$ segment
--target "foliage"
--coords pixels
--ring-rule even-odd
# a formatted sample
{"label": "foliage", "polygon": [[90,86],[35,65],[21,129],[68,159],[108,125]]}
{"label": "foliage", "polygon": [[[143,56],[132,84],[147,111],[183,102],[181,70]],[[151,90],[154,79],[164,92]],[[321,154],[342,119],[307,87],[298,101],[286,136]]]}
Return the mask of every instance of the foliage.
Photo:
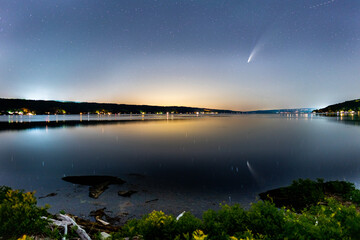
{"label": "foliage", "polygon": [[336,196],[344,200],[348,201],[352,201],[354,203],[360,203],[360,191],[356,189],[353,183],[342,181],[332,181],[326,182],[322,179],[318,179],[315,181],[308,179],[300,179],[293,182],[290,186],[271,190],[264,193],[259,194],[262,200],[269,200],[274,202],[276,206],[280,207],[284,206],[289,209],[293,209],[300,213],[303,209],[311,207],[316,205],[320,202],[323,202],[326,197]]}
{"label": "foliage", "polygon": [[[112,234],[112,239],[123,239],[127,237],[131,239],[136,236],[140,239],[146,239],[206,240],[262,240],[285,239],[304,240],[343,239],[347,240],[360,238],[360,214],[354,205],[344,205],[340,202],[341,198],[327,198],[325,192],[330,192],[345,199],[350,199],[354,202],[360,202],[360,191],[356,189],[353,184],[341,181],[324,182],[321,178],[315,181],[301,179],[292,183],[289,192],[296,194],[309,194],[299,199],[306,201],[306,207],[298,213],[291,209],[279,208],[271,201],[260,201],[251,205],[250,209],[246,210],[237,204],[231,205],[221,205],[218,211],[211,210],[205,211],[201,220],[190,213],[184,213],[182,217],[177,220],[171,215],[167,215],[161,211],[154,211],[141,218],[128,221],[119,232]],[[36,200],[33,193],[26,193],[6,187],[0,187],[0,236],[7,238],[30,240],[32,235],[49,236],[53,239],[58,239],[60,235],[57,229],[50,232],[46,221],[39,217],[47,215],[46,208],[40,208],[36,206]],[[68,237],[72,238],[74,229],[70,229]]]}
{"label": "foliage", "polygon": [[17,239],[20,240],[33,240],[33,238],[29,236],[25,235],[24,235],[20,238]]}
{"label": "foliage", "polygon": [[202,232],[204,231],[197,229],[199,230],[194,231],[192,235],[193,239],[198,240],[203,240],[207,238],[207,235]]}
{"label": "foliage", "polygon": [[343,181],[329,181],[324,183],[324,191],[326,192],[330,192],[331,194],[335,194],[344,196],[355,190],[355,188],[354,184],[349,182]]}
{"label": "foliage", "polygon": [[345,200],[350,201],[356,204],[360,204],[360,190],[356,189],[354,184],[349,182],[343,181],[329,181],[324,184],[325,188],[325,191],[340,196]]}
{"label": "foliage", "polygon": [[113,236],[115,239],[128,236],[132,237],[138,235],[144,236],[144,239],[170,239],[174,238],[174,234],[176,233],[175,226],[175,218],[170,215],[166,215],[161,211],[154,211],[149,214],[145,215],[141,220],[132,220],[127,223],[119,234],[114,234]]}
{"label": "foliage", "polygon": [[333,199],[326,199],[326,205],[319,205],[311,207],[308,211],[305,211],[301,214],[296,214],[288,210],[285,218],[286,222],[283,235],[290,239],[315,239],[313,240],[322,239],[358,239],[360,228],[360,216],[353,205],[348,207],[344,206],[340,203]]}
{"label": "foliage", "polygon": [[296,209],[302,209],[315,205],[319,202],[324,200],[325,195],[323,189],[323,181],[322,179],[318,179],[318,181],[313,181],[309,179],[299,179],[299,180],[292,181],[294,182],[287,188],[286,189],[287,193],[286,193],[289,198],[289,203],[290,201],[292,207]]}
{"label": "foliage", "polygon": [[209,210],[203,213],[204,230],[210,235],[208,239],[227,239],[227,234],[233,235],[234,233],[239,232],[245,231],[246,229],[245,227],[248,222],[248,217],[244,209],[240,207],[240,205],[236,204],[232,206],[226,205],[222,205],[220,211]]}
{"label": "foliage", "polygon": [[202,225],[202,221],[189,212],[185,212],[183,216],[177,221],[175,223],[175,235],[180,236],[177,238],[181,239],[185,239],[189,238],[194,231],[198,229],[202,229],[203,223]]}
{"label": "foliage", "polygon": [[[354,205],[349,206],[345,206],[333,198],[324,198],[323,202],[302,211],[300,214],[288,209],[282,208],[278,208],[272,203],[268,201],[260,201],[252,205],[249,210],[245,210],[238,205],[222,205],[219,211],[209,210],[204,212],[202,222],[191,215],[183,219],[181,225],[190,227],[193,222],[199,227],[189,235],[190,228],[180,228],[176,225],[181,221],[177,221],[171,216],[167,216],[161,212],[153,212],[142,219],[128,222],[123,229],[132,229],[132,236],[141,235],[146,239],[177,239],[210,240],[215,239],[238,240],[242,239],[246,240],[265,239],[297,239],[301,240],[310,239],[318,240],[333,239],[357,239],[360,234],[360,214]],[[120,239],[120,235],[113,235],[115,239]],[[169,219],[160,224],[159,223],[164,219]],[[123,237],[131,235],[124,234]],[[181,229],[185,229],[181,234]]]}
{"label": "foliage", "polygon": [[248,224],[246,228],[251,230],[255,233],[268,236],[272,239],[283,239],[278,237],[284,231],[283,227],[285,223],[284,215],[285,209],[279,209],[272,203],[268,201],[260,201],[252,205],[247,214],[249,220]]}
{"label": "foliage", "polygon": [[356,189],[352,191],[348,194],[347,200],[353,201],[352,202],[357,204],[360,205],[360,190]]}
{"label": "foliage", "polygon": [[34,193],[28,192],[26,193],[21,190],[12,190],[11,188],[2,186],[4,187],[0,187],[0,236],[9,237],[19,237],[25,234],[33,234],[40,233],[44,232],[48,224],[47,220],[41,219],[41,216],[46,216],[48,215],[47,211],[48,207],[40,208],[36,206],[37,202]]}

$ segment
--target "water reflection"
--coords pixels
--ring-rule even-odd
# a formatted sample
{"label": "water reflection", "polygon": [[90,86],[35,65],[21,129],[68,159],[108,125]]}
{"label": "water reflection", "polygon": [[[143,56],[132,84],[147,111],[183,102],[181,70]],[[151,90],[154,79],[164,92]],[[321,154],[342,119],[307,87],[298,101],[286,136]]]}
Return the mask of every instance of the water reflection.
{"label": "water reflection", "polygon": [[[0,180],[2,184],[23,188],[39,189],[48,193],[59,187],[64,186],[61,180],[62,176],[95,174],[116,176],[126,178],[132,173],[147,176],[138,180],[137,184],[152,184],[165,191],[186,191],[206,197],[215,194],[233,202],[249,196],[255,196],[256,192],[289,184],[293,179],[302,178],[348,179],[357,183],[360,170],[360,163],[356,156],[360,155],[360,128],[356,126],[359,122],[356,116],[345,119],[340,117],[330,118],[311,115],[248,115],[188,118],[176,121],[177,116],[166,114],[161,120],[151,121],[143,121],[143,116],[131,116],[140,121],[126,121],[112,124],[90,125],[83,127],[67,128],[48,128],[29,129],[25,131],[0,131]],[[63,121],[55,116],[49,116],[50,119]]]}

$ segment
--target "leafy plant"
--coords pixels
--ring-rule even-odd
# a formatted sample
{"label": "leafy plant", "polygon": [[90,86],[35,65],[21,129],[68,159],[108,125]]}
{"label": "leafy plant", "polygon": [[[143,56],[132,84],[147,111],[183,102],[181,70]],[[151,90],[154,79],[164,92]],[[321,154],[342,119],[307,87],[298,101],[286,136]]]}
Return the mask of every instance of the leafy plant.
{"label": "leafy plant", "polygon": [[357,204],[360,205],[360,190],[356,189],[354,189],[354,190],[350,192],[347,198],[348,200],[352,201],[352,202]]}
{"label": "leafy plant", "polygon": [[344,206],[340,203],[333,199],[325,199],[327,205],[319,205],[311,207],[309,210],[305,211],[301,214],[296,214],[288,210],[285,216],[286,222],[283,235],[290,239],[312,239],[316,240],[329,239],[358,239],[360,228],[359,222],[360,220],[360,216],[353,205],[348,207]]}
{"label": "leafy plant", "polygon": [[42,219],[41,216],[46,216],[49,214],[47,212],[48,206],[41,208],[36,206],[37,201],[34,196],[34,192],[25,192],[21,190],[12,190],[11,188],[2,186],[4,187],[0,187],[0,236],[9,237],[19,237],[25,234],[30,234],[43,233],[47,228],[48,224],[47,220]]}
{"label": "leafy plant", "polygon": [[253,206],[251,208],[247,213],[248,217],[248,222],[247,229],[251,230],[255,233],[269,236],[272,239],[282,239],[281,236],[284,230],[285,218],[284,220],[285,211],[283,208],[279,209],[272,203],[268,201],[260,201],[251,205]]}
{"label": "leafy plant", "polygon": [[318,181],[313,181],[309,179],[301,179],[293,181],[292,185],[289,186],[286,191],[289,191],[286,193],[289,197],[289,203],[290,201],[292,207],[298,210],[306,208],[317,204],[318,202],[323,201],[325,196],[323,188],[323,181],[322,179],[318,179]]}
{"label": "leafy plant", "polygon": [[246,230],[245,226],[248,222],[248,217],[244,209],[240,205],[236,204],[232,206],[226,205],[222,205],[220,211],[209,210],[203,213],[203,217],[204,229],[209,235],[209,239],[227,239],[227,234],[233,235],[238,232],[242,232]]}
{"label": "leafy plant", "polygon": [[179,236],[179,239],[192,239],[189,237],[195,230],[199,229],[202,229],[203,223],[202,225],[202,221],[189,212],[185,212],[183,216],[177,221],[175,223],[175,234]]}
{"label": "leafy plant", "polygon": [[333,194],[335,194],[343,196],[347,195],[353,191],[355,190],[355,188],[354,184],[349,182],[343,181],[329,181],[324,183],[324,191]]}

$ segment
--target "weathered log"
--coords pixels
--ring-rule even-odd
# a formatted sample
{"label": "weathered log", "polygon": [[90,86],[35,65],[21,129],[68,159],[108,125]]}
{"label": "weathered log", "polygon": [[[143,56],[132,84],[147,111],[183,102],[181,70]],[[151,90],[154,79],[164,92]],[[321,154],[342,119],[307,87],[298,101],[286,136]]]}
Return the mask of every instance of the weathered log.
{"label": "weathered log", "polygon": [[[91,239],[84,229],[83,229],[70,217],[66,215],[60,214],[56,217],[60,220],[45,218],[47,217],[43,217],[44,219],[48,219],[52,224],[52,225],[59,226],[64,228],[64,235],[67,235],[68,231],[68,226],[72,226],[76,227],[74,228],[80,239],[85,240],[91,240]],[[66,238],[64,237],[61,239],[65,240]]]}

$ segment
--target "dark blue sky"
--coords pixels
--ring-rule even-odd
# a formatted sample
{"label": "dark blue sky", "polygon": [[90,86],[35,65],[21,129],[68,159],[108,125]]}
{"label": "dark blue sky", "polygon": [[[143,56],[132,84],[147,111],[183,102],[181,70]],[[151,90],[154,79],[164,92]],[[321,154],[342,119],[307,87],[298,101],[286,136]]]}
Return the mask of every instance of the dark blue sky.
{"label": "dark blue sky", "polygon": [[350,99],[359,98],[360,80],[360,1],[350,0],[308,1],[294,0],[174,1],[129,0],[99,1],[50,0],[44,1],[18,0],[0,0],[0,97],[128,103],[162,105],[182,105],[240,110],[303,107],[319,107]]}

